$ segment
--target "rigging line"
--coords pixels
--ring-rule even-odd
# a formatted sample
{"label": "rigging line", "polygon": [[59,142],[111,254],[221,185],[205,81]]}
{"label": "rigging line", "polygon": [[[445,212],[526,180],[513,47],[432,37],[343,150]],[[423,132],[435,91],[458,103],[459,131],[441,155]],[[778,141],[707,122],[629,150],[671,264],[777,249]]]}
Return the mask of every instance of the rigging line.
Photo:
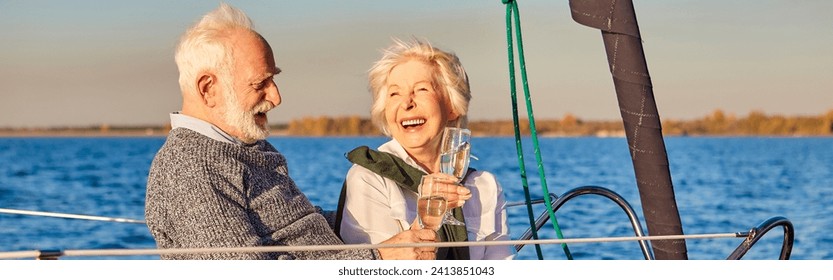
{"label": "rigging line", "polygon": [[[531,203],[530,193],[527,179],[525,163],[523,155],[522,142],[520,137],[517,100],[514,60],[514,54],[512,26],[511,24],[512,20],[512,0],[503,0],[503,3],[506,4],[506,22],[507,42],[508,64],[510,91],[510,95],[512,108],[513,124],[516,148],[518,158],[521,180],[525,198],[525,202],[531,230],[533,240],[539,240],[537,228]],[[543,254],[539,244],[534,245],[539,260],[543,260]]]}
{"label": "rigging line", "polygon": [[145,224],[145,221],[141,220],[137,220],[125,218],[117,218],[98,216],[85,215],[73,214],[62,213],[48,212],[38,211],[24,210],[12,209],[0,208],[0,213],[39,216],[54,217],[59,218],[76,219],[91,220],[102,221],[115,222],[128,223]]}
{"label": "rigging line", "polygon": [[[606,242],[621,242],[647,240],[667,240],[723,238],[747,238],[750,233],[737,232],[733,233],[721,233],[701,234],[645,236],[611,237],[587,238],[555,239],[523,240],[479,241],[446,242],[426,243],[373,244],[351,244],[329,245],[295,246],[271,246],[249,247],[203,248],[153,249],[105,249],[83,250],[67,250],[60,252],[60,256],[71,257],[94,256],[121,256],[144,255],[179,254],[222,253],[252,253],[275,252],[314,251],[347,250],[391,248],[424,247],[438,247],[485,246],[506,246],[522,244],[526,245],[537,244],[595,243]],[[31,250],[30,251],[0,252],[0,259],[36,258],[41,255],[41,251]]]}
{"label": "rigging line", "polygon": [[[520,17],[517,1],[511,0],[502,1],[507,5],[507,31],[510,48],[510,55],[513,51],[511,45],[511,18],[510,13],[514,15],[516,35],[515,37],[518,47],[519,66],[520,68],[527,112],[532,142],[538,170],[546,208],[556,234],[559,239],[564,239],[563,235],[551,205],[547,183],[538,140],[537,133],[528,83],[522,37]],[[510,56],[510,70],[512,82],[511,86],[513,91],[513,109],[516,105],[514,76],[514,64]],[[568,260],[573,260],[572,255],[566,243],[562,243],[561,246]],[[520,148],[519,137],[519,131],[517,127],[517,117],[515,117],[516,133],[516,141]],[[531,205],[527,206],[530,217],[530,223],[534,226],[531,210]],[[520,159],[522,162],[522,151],[518,149]],[[529,201],[528,192],[525,187],[527,197],[526,200]],[[533,231],[534,236],[537,234]]]}

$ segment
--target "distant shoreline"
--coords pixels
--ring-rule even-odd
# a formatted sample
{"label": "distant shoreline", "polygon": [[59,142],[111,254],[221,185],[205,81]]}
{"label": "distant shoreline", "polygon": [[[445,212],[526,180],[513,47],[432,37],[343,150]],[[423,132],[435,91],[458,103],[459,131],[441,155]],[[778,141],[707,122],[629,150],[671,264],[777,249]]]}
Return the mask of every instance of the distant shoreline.
{"label": "distant shoreline", "polygon": [[[120,129],[113,131],[104,131],[91,129],[65,128],[63,129],[19,129],[15,130],[9,129],[0,129],[0,137],[7,138],[14,138],[41,137],[45,138],[56,137],[140,137],[166,137],[170,129],[164,128],[125,129]],[[285,130],[272,130],[269,136],[285,135]]]}
{"label": "distant shoreline", "polygon": [[111,130],[105,130],[81,128],[50,128],[48,129],[0,129],[0,137],[153,137],[166,136],[169,131],[159,128],[127,129]]}
{"label": "distant shoreline", "polygon": [[[57,129],[53,130],[0,130],[0,138],[60,138],[64,137],[71,138],[102,138],[106,137],[119,138],[162,138],[167,137],[169,131],[160,129],[146,130],[142,130],[136,129],[104,132],[91,130],[85,131],[74,129],[66,129],[64,130]],[[793,135],[771,134],[668,134],[664,133],[663,137],[777,137],[794,138],[833,137],[833,135]],[[622,131],[613,133],[607,132],[602,132],[591,134],[563,134],[553,133],[537,134],[541,138],[565,138],[584,137],[607,138],[626,138],[625,133]],[[291,134],[284,130],[272,130],[269,137],[278,137],[282,136],[295,137],[314,137],[318,138],[333,137],[385,137],[381,134],[349,135],[315,135]],[[515,135],[511,134],[493,134],[475,133],[475,136],[482,137],[511,137]],[[522,136],[529,137],[528,133]]]}
{"label": "distant shoreline", "polygon": [[[662,120],[661,128],[664,136],[785,137],[826,137],[833,136],[833,109],[819,116],[792,116],[768,115],[754,111],[745,116],[739,117],[716,110],[707,116],[692,120],[680,120],[668,119]],[[326,116],[296,118],[287,123],[270,125],[271,136],[342,137],[361,136],[366,137],[383,136],[369,119],[359,116],[334,117]],[[157,126],[114,126],[103,124],[96,126],[74,127],[26,128],[0,128],[0,137],[165,137],[171,129],[169,124]],[[536,135],[543,137],[625,137],[624,125],[621,120],[611,121],[586,121],[567,113],[563,118],[535,120]],[[529,120],[522,119],[516,124],[511,120],[470,121],[468,127],[475,136],[514,136],[516,128],[524,137],[532,134]]]}

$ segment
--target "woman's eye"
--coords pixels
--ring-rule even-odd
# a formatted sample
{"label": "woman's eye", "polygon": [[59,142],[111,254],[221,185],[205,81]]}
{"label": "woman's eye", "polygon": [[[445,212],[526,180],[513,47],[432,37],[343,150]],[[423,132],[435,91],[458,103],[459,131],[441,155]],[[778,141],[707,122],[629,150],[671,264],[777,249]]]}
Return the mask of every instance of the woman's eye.
{"label": "woman's eye", "polygon": [[400,94],[397,92],[391,92],[390,91],[389,96],[397,96]]}

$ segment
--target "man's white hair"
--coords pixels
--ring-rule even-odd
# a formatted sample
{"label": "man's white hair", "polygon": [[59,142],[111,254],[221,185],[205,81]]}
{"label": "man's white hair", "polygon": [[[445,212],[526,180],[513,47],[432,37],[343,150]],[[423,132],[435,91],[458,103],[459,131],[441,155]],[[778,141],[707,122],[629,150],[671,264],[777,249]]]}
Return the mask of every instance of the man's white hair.
{"label": "man's white hair", "polygon": [[183,94],[193,93],[195,88],[194,83],[200,73],[209,70],[214,70],[219,75],[231,77],[231,67],[233,63],[232,51],[227,38],[231,30],[243,29],[254,32],[252,23],[248,16],[240,10],[222,2],[219,7],[202,17],[200,21],[190,28],[182,35],[175,52],[175,60],[180,73],[179,82]]}

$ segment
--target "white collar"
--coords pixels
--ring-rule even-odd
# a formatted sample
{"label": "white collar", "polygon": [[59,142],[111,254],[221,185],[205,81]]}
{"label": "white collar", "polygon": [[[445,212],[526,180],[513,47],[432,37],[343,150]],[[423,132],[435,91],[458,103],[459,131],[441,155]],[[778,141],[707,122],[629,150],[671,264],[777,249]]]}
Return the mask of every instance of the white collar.
{"label": "white collar", "polygon": [[408,164],[416,168],[423,172],[429,173],[421,167],[406,151],[403,146],[394,139],[392,139],[378,147],[378,151],[386,152],[390,153],[404,160]]}
{"label": "white collar", "polygon": [[215,140],[232,144],[245,145],[243,142],[221,130],[221,129],[206,121],[190,116],[181,113],[177,111],[170,114],[171,124],[172,129],[179,128],[185,128],[196,132]]}

